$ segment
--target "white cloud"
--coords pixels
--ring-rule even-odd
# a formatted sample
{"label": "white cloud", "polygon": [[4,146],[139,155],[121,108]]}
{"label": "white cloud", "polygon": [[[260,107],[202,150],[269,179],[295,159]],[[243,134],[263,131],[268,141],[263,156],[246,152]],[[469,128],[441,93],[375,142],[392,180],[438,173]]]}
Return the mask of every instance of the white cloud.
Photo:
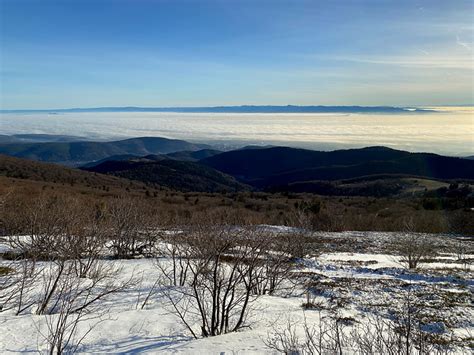
{"label": "white cloud", "polygon": [[420,56],[390,56],[358,57],[354,56],[338,57],[333,58],[334,60],[360,63],[384,65],[419,68],[442,69],[454,69],[473,70],[473,60],[471,56],[439,56],[427,54]]}
{"label": "white cloud", "polygon": [[459,36],[458,34],[456,37],[456,43],[460,46],[465,48],[470,51],[472,51],[472,49],[471,45],[466,42],[462,41]]}

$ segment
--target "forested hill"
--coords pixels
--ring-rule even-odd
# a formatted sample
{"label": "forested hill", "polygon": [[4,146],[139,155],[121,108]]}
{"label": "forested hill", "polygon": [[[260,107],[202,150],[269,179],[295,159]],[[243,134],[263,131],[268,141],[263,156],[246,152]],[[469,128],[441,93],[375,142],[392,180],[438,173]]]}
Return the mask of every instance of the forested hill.
{"label": "forested hill", "polygon": [[360,149],[338,150],[330,152],[316,151],[283,147],[273,147],[275,148],[248,150],[238,150],[223,153],[201,160],[201,163],[231,175],[249,184],[260,187],[266,187],[313,180],[335,180],[382,174],[398,174],[440,179],[474,179],[474,161],[460,158],[448,157],[426,153],[413,153],[382,147],[371,147]]}

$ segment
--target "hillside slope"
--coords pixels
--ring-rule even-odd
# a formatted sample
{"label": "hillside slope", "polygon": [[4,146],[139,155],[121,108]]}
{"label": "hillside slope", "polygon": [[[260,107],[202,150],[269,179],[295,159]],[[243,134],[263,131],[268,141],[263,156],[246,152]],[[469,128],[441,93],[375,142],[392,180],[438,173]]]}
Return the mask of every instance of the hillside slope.
{"label": "hillside slope", "polygon": [[169,159],[164,159],[158,160],[153,157],[148,158],[144,158],[127,160],[125,161],[106,161],[94,167],[84,168],[90,171],[122,177],[132,180],[136,180],[148,183],[156,184],[177,190],[184,191],[219,192],[240,191],[249,189],[249,187],[237,181],[233,177],[206,166],[192,162]]}
{"label": "hillside slope", "polygon": [[207,158],[214,156],[223,152],[218,150],[212,149],[201,149],[203,150],[193,151],[180,151],[166,154],[166,156],[172,159],[184,161],[194,161],[194,162]]}
{"label": "hillside slope", "polygon": [[70,168],[50,163],[40,162],[12,157],[0,154],[0,175],[7,178],[27,180],[41,182],[67,185],[74,186],[85,186],[98,189],[111,188],[116,188],[121,190],[130,189],[142,190],[145,186],[145,184],[124,179],[113,176],[106,175]]}
{"label": "hillside slope", "polygon": [[326,152],[280,147],[265,149],[231,151],[201,160],[201,163],[212,167],[259,188],[265,188],[305,181],[322,180],[340,180],[372,175],[389,174],[416,176],[438,179],[474,179],[474,162],[467,159],[448,157],[425,153],[412,153],[381,147],[374,147]]}
{"label": "hillside slope", "polygon": [[75,166],[117,155],[133,155],[142,156],[150,154],[165,154],[184,150],[191,151],[199,150],[208,148],[208,145],[190,143],[185,141],[155,137],[142,137],[110,142],[60,142],[38,143],[12,144],[0,144],[0,154],[4,154],[17,157],[41,161],[54,162],[68,165]]}

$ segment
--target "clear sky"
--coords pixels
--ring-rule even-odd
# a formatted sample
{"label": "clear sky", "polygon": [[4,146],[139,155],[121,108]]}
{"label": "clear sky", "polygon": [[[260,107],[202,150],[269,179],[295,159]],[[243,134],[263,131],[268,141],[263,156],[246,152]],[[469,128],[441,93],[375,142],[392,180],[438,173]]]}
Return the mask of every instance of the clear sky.
{"label": "clear sky", "polygon": [[0,81],[1,109],[118,106],[195,106],[251,104],[344,105],[421,105],[470,104],[474,102],[473,93],[474,1],[442,0],[402,0],[254,1],[52,0],[0,0],[1,26]]}

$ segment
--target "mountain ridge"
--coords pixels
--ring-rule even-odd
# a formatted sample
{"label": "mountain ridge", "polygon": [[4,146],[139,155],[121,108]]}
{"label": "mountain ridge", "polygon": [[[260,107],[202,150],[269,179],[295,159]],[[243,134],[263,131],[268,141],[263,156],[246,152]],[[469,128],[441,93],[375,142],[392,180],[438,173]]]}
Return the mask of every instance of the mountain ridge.
{"label": "mountain ridge", "polygon": [[142,107],[134,106],[112,107],[74,108],[48,109],[32,109],[0,110],[0,113],[49,113],[53,114],[57,113],[80,112],[165,112],[188,113],[384,113],[425,113],[436,112],[435,110],[412,107],[378,106],[360,106],[356,105],[340,106],[311,105],[237,105],[235,106],[213,106],[167,107]]}
{"label": "mountain ridge", "polygon": [[99,142],[90,141],[70,142],[25,143],[14,143],[0,144],[0,154],[4,154],[21,158],[25,158],[34,160],[59,163],[72,166],[77,166],[116,155],[123,155],[127,154],[141,156],[152,154],[166,154],[185,150],[192,151],[211,148],[207,145],[187,142],[187,141],[157,137],[141,137],[115,141]]}
{"label": "mountain ridge", "polygon": [[243,182],[260,189],[273,189],[278,186],[284,187],[290,184],[312,181],[332,181],[344,179],[350,179],[364,176],[388,174],[393,175],[421,176],[434,179],[461,179],[474,180],[474,161],[466,159],[442,156],[430,153],[412,153],[384,147],[370,147],[359,149],[337,150],[329,152],[316,151],[285,147],[275,147],[266,149],[232,151],[223,153],[201,160],[200,162],[232,176]]}
{"label": "mountain ridge", "polygon": [[182,161],[169,158],[161,159],[161,156],[152,156],[133,159],[116,161],[110,160],[95,166],[82,168],[81,170],[116,176],[149,184],[155,184],[169,188],[186,192],[190,191],[207,192],[233,192],[250,190],[250,187],[238,181],[233,177],[210,167],[190,161]]}

